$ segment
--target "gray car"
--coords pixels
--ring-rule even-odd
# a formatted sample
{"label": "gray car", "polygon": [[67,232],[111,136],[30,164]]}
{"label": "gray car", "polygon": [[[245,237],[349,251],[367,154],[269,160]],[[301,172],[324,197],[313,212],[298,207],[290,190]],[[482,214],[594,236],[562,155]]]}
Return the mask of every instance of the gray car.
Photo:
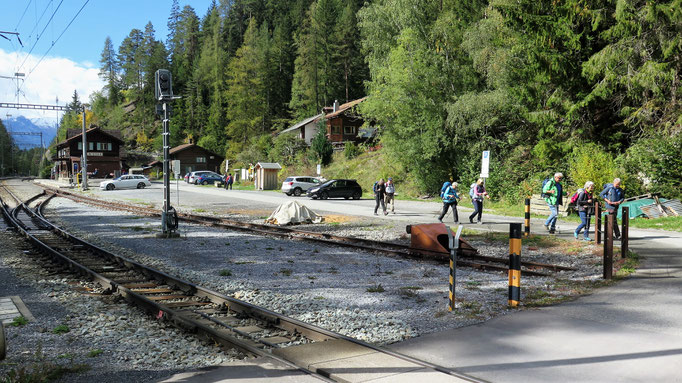
{"label": "gray car", "polygon": [[282,184],[281,191],[289,196],[293,195],[298,196],[305,193],[309,189],[316,186],[320,185],[320,179],[314,177],[306,176],[292,176],[286,178]]}

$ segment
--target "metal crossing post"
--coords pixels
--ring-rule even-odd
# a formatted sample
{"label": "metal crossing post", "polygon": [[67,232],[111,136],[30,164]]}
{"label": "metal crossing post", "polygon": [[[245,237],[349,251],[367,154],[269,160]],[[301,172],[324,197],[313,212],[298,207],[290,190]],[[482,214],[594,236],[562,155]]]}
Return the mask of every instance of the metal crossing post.
{"label": "metal crossing post", "polygon": [[524,235],[525,237],[529,237],[530,233],[530,202],[531,202],[529,198],[525,198],[525,222]]}
{"label": "metal crossing post", "polygon": [[628,248],[629,244],[629,209],[626,205],[621,207],[622,214],[622,218],[621,245],[621,258],[626,258],[629,250]]}
{"label": "metal crossing post", "polygon": [[595,201],[595,223],[594,227],[595,235],[595,240],[596,244],[601,244],[602,233],[602,229],[601,225],[602,219],[601,205],[599,201]]}
{"label": "metal crossing post", "polygon": [[449,304],[448,311],[455,311],[455,295],[456,275],[456,271],[457,253],[460,247],[459,244],[459,240],[463,227],[464,226],[458,225],[457,233],[453,236],[452,230],[447,226],[449,247],[450,251],[450,265],[449,288]]}
{"label": "metal crossing post", "polygon": [[509,246],[510,246],[509,261],[509,280],[508,303],[509,307],[517,307],[520,301],[521,260],[520,260],[522,243],[521,234],[521,223],[510,223]]}
{"label": "metal crossing post", "polygon": [[603,271],[603,279],[612,279],[613,265],[613,230],[614,220],[615,216],[611,214],[607,214],[604,221],[604,240],[603,263],[604,268]]}

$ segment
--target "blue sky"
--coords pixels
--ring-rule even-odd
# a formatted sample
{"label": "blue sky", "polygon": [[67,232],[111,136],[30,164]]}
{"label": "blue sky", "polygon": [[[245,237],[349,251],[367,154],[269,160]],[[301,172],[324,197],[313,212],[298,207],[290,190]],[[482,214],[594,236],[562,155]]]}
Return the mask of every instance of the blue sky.
{"label": "blue sky", "polygon": [[[22,72],[26,75],[19,97],[20,103],[54,104],[57,97],[61,105],[69,101],[75,89],[83,99],[87,100],[92,92],[100,90],[103,84],[97,77],[100,57],[105,39],[109,35],[116,49],[133,28],[143,29],[150,20],[154,26],[157,39],[165,41],[167,34],[167,23],[172,0],[88,0],[58,0],[1,0],[0,5],[0,31],[18,32],[23,44],[23,49],[14,36],[6,35],[11,41],[0,38],[0,76],[10,76],[16,72]],[[16,102],[16,84],[9,80],[0,78],[0,102]],[[199,17],[203,17],[212,1],[208,0],[181,1],[180,8],[187,4],[191,5]],[[36,118],[46,113],[24,110],[14,110],[9,112],[2,108],[0,117],[4,119],[6,113]],[[82,12],[74,18],[82,6]]]}

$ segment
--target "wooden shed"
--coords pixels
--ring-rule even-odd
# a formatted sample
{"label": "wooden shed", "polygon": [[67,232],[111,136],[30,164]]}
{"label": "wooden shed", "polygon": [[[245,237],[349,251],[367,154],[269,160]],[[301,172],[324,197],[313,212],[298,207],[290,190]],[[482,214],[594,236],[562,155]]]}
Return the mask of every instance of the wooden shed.
{"label": "wooden shed", "polygon": [[254,185],[256,190],[274,190],[278,188],[278,182],[277,178],[278,172],[283,168],[277,163],[268,163],[260,162],[255,165],[254,169],[255,179]]}

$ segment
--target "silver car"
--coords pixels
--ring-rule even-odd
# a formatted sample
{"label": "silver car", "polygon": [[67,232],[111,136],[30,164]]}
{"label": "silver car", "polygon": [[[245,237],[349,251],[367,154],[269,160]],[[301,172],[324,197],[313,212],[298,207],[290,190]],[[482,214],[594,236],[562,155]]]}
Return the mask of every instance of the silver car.
{"label": "silver car", "polygon": [[306,176],[292,176],[285,179],[282,185],[281,191],[290,197],[292,195],[299,196],[304,193],[309,189],[316,186],[319,186],[321,181],[318,178]]}
{"label": "silver car", "polygon": [[202,171],[195,171],[190,173],[188,178],[187,182],[191,184],[197,184],[197,180],[200,175],[202,174],[209,173],[213,173],[213,172],[206,170]]}
{"label": "silver car", "polygon": [[126,188],[133,188],[142,189],[151,186],[151,182],[143,175],[124,175],[112,180],[107,180],[100,183],[99,187],[103,190],[110,190]]}

